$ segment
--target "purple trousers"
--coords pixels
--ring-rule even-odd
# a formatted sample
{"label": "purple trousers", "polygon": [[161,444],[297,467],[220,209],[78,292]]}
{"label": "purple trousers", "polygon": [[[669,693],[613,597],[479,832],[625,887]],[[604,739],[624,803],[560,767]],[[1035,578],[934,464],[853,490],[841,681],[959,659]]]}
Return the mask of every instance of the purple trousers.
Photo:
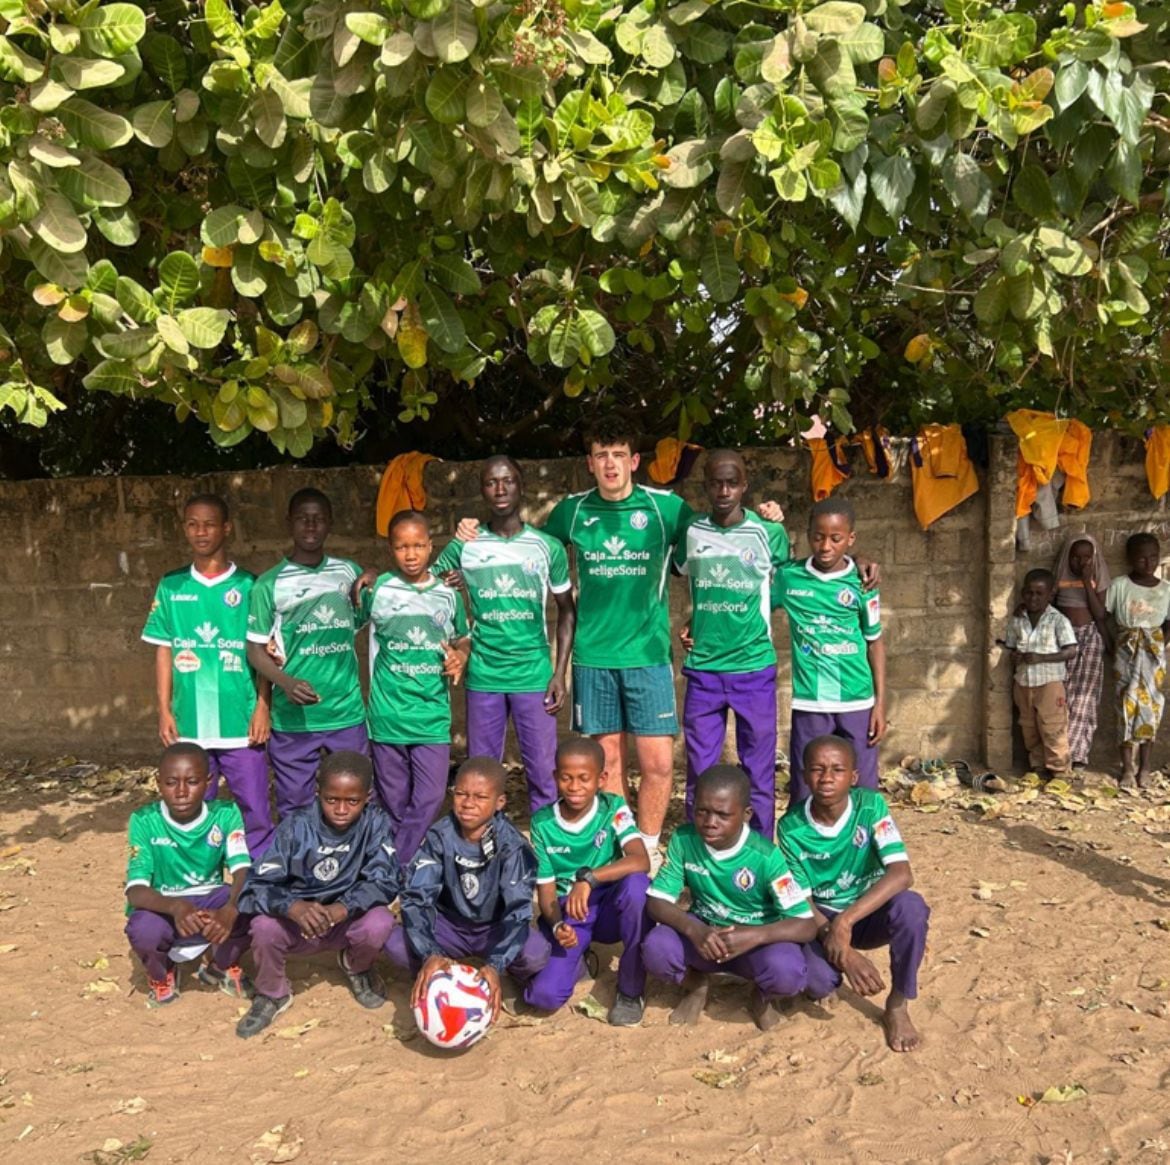
{"label": "purple trousers", "polygon": [[765,997],[785,997],[798,994],[806,988],[808,974],[804,952],[799,943],[779,942],[757,947],[725,963],[712,962],[701,955],[689,940],[669,926],[657,923],[649,933],[643,944],[643,954],[647,972],[654,977],[681,985],[688,969],[704,973],[730,973],[754,983]]}
{"label": "purple trousers", "polygon": [[414,855],[429,828],[439,814],[446,793],[450,762],[450,744],[428,744],[406,745],[375,742],[372,746],[376,797],[391,819],[394,843],[399,861],[404,867]]}
{"label": "purple trousers", "polygon": [[[917,997],[917,973],[925,951],[930,913],[929,907],[916,891],[908,890],[899,893],[878,910],[853,926],[852,945],[859,950],[869,950],[888,945],[890,949],[891,987],[909,1000]],[[838,988],[842,981],[841,973],[830,964],[820,943],[814,940],[805,947],[808,970],[808,993],[814,998],[824,998]],[[831,920],[837,912],[821,907],[817,908]]]}
{"label": "purple trousers", "polygon": [[788,811],[793,810],[797,804],[809,796],[809,789],[803,778],[803,754],[809,742],[821,735],[833,734],[849,740],[856,750],[859,787],[877,790],[878,786],[878,748],[867,741],[871,709],[848,712],[819,712],[793,709],[791,714],[790,757],[790,780]]}
{"label": "purple trousers", "polygon": [[557,796],[554,775],[557,740],[557,718],[546,711],[543,691],[500,693],[469,690],[467,694],[467,740],[469,757],[488,756],[503,761],[507,721],[511,716],[527,781],[531,813],[554,802]]}
{"label": "purple trousers", "polygon": [[270,845],[274,829],[269,800],[268,775],[268,758],[264,746],[250,746],[236,749],[207,749],[212,777],[207,800],[213,800],[218,787],[218,777],[222,774],[232,795],[240,809],[243,818],[249,852],[254,859],[261,857]]}
{"label": "purple trousers", "polygon": [[722,759],[729,710],[735,714],[736,747],[739,763],[751,780],[752,829],[771,840],[775,823],[775,771],[777,732],[776,667],[772,666],[755,672],[723,673],[682,669],[687,681],[683,710],[683,721],[687,759],[686,817],[692,821],[695,784],[698,775]]}
{"label": "purple trousers", "polygon": [[255,973],[253,978],[256,991],[271,998],[281,998],[291,993],[291,985],[286,972],[287,957],[314,954],[325,951],[347,951],[349,969],[358,973],[368,971],[395,926],[395,919],[387,907],[379,906],[336,925],[321,938],[304,938],[294,923],[287,918],[256,914],[251,921],[251,939]]}
{"label": "purple trousers", "polygon": [[[618,967],[617,988],[622,995],[641,997],[645,990],[646,973],[642,955],[642,945],[647,927],[645,903],[649,880],[645,874],[629,874],[619,882],[604,884],[591,892],[587,916],[582,922],[564,917],[577,935],[578,944],[566,950],[554,939],[546,923],[541,919],[540,930],[550,943],[550,956],[546,965],[524,988],[525,1001],[536,1008],[554,1010],[564,1005],[572,995],[578,976],[580,964],[591,942],[611,943],[620,941],[623,945]],[[563,910],[566,896],[559,899]]]}
{"label": "purple trousers", "polygon": [[[135,908],[126,920],[125,931],[132,949],[142,962],[149,980],[157,982],[163,980],[173,965],[168,953],[180,936],[172,916]],[[226,942],[214,948],[212,963],[221,970],[237,965],[249,942],[249,918],[240,914]],[[226,884],[207,895],[186,899],[198,909],[217,909],[227,904],[231,890]]]}
{"label": "purple trousers", "polygon": [[[472,957],[487,958],[500,941],[503,929],[496,924],[483,924],[451,919],[439,911],[435,914],[434,939],[446,957],[457,959]],[[536,930],[530,930],[521,952],[505,970],[514,978],[522,982],[529,980],[543,968],[549,959],[549,944],[547,939]],[[393,965],[416,976],[424,961],[415,952],[410,943],[404,927],[398,926],[390,935],[384,946],[384,952]]]}
{"label": "purple trousers", "polygon": [[271,732],[268,751],[275,777],[277,811],[281,820],[295,810],[312,804],[316,796],[316,776],[320,760],[325,753],[348,750],[369,754],[369,744],[365,723],[350,727],[320,732]]}

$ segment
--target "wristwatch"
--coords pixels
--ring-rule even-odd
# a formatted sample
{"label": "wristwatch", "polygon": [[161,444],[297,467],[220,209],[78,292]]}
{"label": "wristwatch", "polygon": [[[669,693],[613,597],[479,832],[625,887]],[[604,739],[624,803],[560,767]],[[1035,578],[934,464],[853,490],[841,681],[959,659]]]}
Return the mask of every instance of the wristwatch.
{"label": "wristwatch", "polygon": [[589,885],[591,889],[596,889],[599,884],[598,880],[593,870],[587,867],[582,867],[576,873],[574,877],[574,882],[583,882]]}

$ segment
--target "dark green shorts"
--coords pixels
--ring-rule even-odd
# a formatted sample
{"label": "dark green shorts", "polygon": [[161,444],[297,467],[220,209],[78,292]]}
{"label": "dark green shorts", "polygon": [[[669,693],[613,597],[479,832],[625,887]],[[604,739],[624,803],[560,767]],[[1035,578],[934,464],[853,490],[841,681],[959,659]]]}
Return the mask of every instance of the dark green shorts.
{"label": "dark green shorts", "polygon": [[628,668],[601,668],[573,666],[573,725],[578,732],[593,736],[623,732],[639,736],[672,736],[678,733],[673,668],[669,663],[655,666]]}

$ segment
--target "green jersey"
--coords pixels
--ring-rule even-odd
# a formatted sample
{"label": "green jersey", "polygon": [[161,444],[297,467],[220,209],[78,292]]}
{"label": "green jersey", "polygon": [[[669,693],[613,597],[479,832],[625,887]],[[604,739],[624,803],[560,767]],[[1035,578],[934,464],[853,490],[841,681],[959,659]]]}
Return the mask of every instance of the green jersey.
{"label": "green jersey", "polygon": [[576,822],[566,822],[562,816],[559,802],[542,808],[532,817],[530,831],[532,845],[537,857],[537,884],[555,883],[557,895],[567,894],[574,883],[576,872],[583,868],[594,869],[620,859],[627,843],[640,837],[631,811],[619,795],[603,791],[598,793],[592,808]]}
{"label": "green jersey", "polygon": [[456,539],[447,544],[432,569],[439,574],[455,568],[463,572],[470,600],[472,648],[467,671],[467,689],[488,692],[544,692],[553,675],[545,611],[548,593],[561,594],[571,589],[565,547],[545,533],[525,524],[515,536],[505,538],[483,527],[475,541],[464,543]]}
{"label": "green jersey", "polygon": [[780,819],[777,832],[779,845],[792,868],[811,888],[814,904],[840,912],[859,899],[883,876],[888,866],[909,860],[904,843],[884,798],[876,791],[854,787],[851,792],[849,806],[835,824],[827,826],[815,821],[810,812],[811,799]]}
{"label": "green jersey", "polygon": [[274,638],[287,674],[312,685],[321,700],[313,705],[295,705],[279,687],[273,687],[272,729],[283,732],[322,732],[356,726],[365,720],[354,639],[359,624],[350,600],[350,591],[361,570],[354,562],[326,556],[316,568],[283,560],[256,580],[251,594],[247,637],[252,642],[265,643]]}
{"label": "green jersey", "polygon": [[605,501],[596,489],[566,497],[552,511],[544,529],[550,535],[575,549],[578,578],[579,609],[574,648],[574,663],[593,668],[632,668],[670,664],[671,658],[667,584],[671,553],[693,511],[681,498],[671,492],[634,485],[631,495],[619,501]]}
{"label": "green jersey", "polygon": [[256,703],[255,679],[245,657],[249,599],[256,577],[233,565],[215,578],[204,577],[192,565],[167,573],[159,583],[141,637],[147,643],[172,649],[172,708],[180,740],[195,742],[206,748],[227,749],[247,747],[250,722]]}
{"label": "green jersey", "polygon": [[224,801],[206,802],[196,820],[185,824],[175,822],[162,801],[142,806],[131,814],[128,833],[129,853],[125,889],[141,884],[167,897],[197,897],[211,893],[223,884],[224,866],[232,873],[250,865],[242,816],[236,804]]}
{"label": "green jersey", "polygon": [[676,903],[685,887],[691,894],[690,912],[708,926],[765,925],[787,918],[811,918],[806,889],[790,871],[780,851],[772,843],[744,826],[738,841],[727,850],[714,850],[705,843],[692,824],[680,826],[671,836],[665,861],[648,890],[650,896]]}
{"label": "green jersey", "polygon": [[775,664],[771,622],[770,585],[774,570],[789,559],[789,540],[783,527],[745,511],[744,520],[731,527],[720,527],[707,515],[694,516],[675,549],[675,563],[681,573],[689,578],[692,607],[691,629],[694,645],[684,664],[694,670],[728,673],[753,672]]}
{"label": "green jersey", "polygon": [[881,637],[880,602],[877,590],[863,592],[852,560],[847,558],[838,570],[825,574],[814,569],[811,559],[787,563],[776,572],[772,587],[772,606],[783,607],[789,618],[792,667],[792,709],[806,711],[856,711],[873,707],[875,697],[873,679],[868,660],[866,643]]}
{"label": "green jersey", "polygon": [[459,594],[434,577],[422,585],[411,584],[392,571],[380,576],[373,587],[363,592],[363,612],[371,624],[370,647],[370,695],[369,726],[371,739],[384,744],[443,744],[451,741],[451,717],[447,678],[443,675],[444,657],[441,645],[467,635],[467,623]]}

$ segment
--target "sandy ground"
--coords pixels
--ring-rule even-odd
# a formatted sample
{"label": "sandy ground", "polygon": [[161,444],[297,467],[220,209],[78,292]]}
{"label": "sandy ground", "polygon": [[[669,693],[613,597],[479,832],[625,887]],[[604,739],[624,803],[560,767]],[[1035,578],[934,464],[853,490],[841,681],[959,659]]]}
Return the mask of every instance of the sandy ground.
{"label": "sandy ground", "polygon": [[[452,1160],[465,1152],[484,1162],[541,1162],[567,1157],[648,1162],[1155,1162],[1170,1158],[1170,793],[1116,798],[1090,777],[1090,795],[1050,796],[1025,787],[1012,797],[976,799],[941,784],[919,788],[896,809],[934,919],[916,1017],[926,1040],[919,1054],[898,1056],[885,1048],[874,1005],[846,993],[831,1013],[810,1005],[768,1035],[758,1034],[745,1013],[746,990],[730,982],[718,988],[702,1024],[686,1031],[666,1026],[674,992],[652,984],[644,1026],[618,1031],[570,1009],[544,1020],[505,1016],[485,1042],[461,1056],[443,1055],[414,1035],[403,981],[392,981],[390,1002],[376,1013],[359,1010],[327,960],[294,963],[295,1004],[266,1035],[244,1044],[233,1035],[237,1003],[193,985],[171,1009],[147,1010],[142,979],[122,937],[122,877],[126,815],[147,797],[136,773],[75,769],[53,774],[14,764],[0,770],[0,1158],[6,1162],[347,1162]],[[614,989],[613,950],[602,948],[602,975],[578,989],[608,1005]],[[1035,1102],[1046,1089],[1078,1084],[1085,1094],[1064,1103]]]}

